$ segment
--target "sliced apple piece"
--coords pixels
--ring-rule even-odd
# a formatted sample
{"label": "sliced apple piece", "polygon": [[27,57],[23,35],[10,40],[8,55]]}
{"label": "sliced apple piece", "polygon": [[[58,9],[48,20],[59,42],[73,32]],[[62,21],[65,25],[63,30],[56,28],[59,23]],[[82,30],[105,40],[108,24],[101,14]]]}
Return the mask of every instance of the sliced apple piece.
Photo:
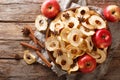
{"label": "sliced apple piece", "polygon": [[59,34],[61,29],[64,28],[64,24],[59,20],[55,20],[51,22],[49,28],[50,26],[50,30],[53,32],[57,32]]}
{"label": "sliced apple piece", "polygon": [[29,50],[26,50],[25,49],[23,58],[27,64],[34,64],[32,63],[36,62],[36,57],[32,54],[31,53]]}
{"label": "sliced apple piece", "polygon": [[82,39],[83,34],[81,33],[79,29],[72,29],[72,31],[68,34],[67,38],[71,45],[75,46],[76,47],[80,45],[83,41],[83,37]]}
{"label": "sliced apple piece", "polygon": [[94,44],[93,45],[92,38],[91,37],[87,37],[85,40],[87,44],[88,51],[91,52],[93,48]]}
{"label": "sliced apple piece", "polygon": [[68,41],[67,37],[70,32],[70,29],[69,28],[66,28],[62,29],[62,30],[60,34],[60,36],[62,40],[68,42]]}
{"label": "sliced apple piece", "polygon": [[101,56],[98,58],[96,58],[96,62],[98,63],[102,63],[106,60],[106,56],[107,57],[105,52],[104,51],[104,50],[97,49],[97,53]]}
{"label": "sliced apple piece", "polygon": [[68,55],[63,54],[65,55],[58,56],[56,59],[56,63],[60,65],[63,70],[69,70],[71,65],[73,64],[73,60],[70,58],[66,56]]}
{"label": "sliced apple piece", "polygon": [[85,6],[81,7],[77,9],[76,8],[75,15],[76,13],[75,17],[77,18],[80,17],[84,17],[82,18],[86,19],[90,16],[89,12],[89,8]]}
{"label": "sliced apple piece", "polygon": [[95,15],[92,15],[88,20],[90,24],[96,27],[96,29],[101,29],[106,28],[106,24],[104,20],[99,16]]}
{"label": "sliced apple piece", "polygon": [[48,25],[47,18],[46,17],[42,15],[38,15],[35,21],[35,26],[38,31],[45,31],[47,29]]}
{"label": "sliced apple piece", "polygon": [[86,31],[84,27],[82,26],[81,25],[80,30],[82,33],[83,34],[87,36],[91,36],[95,34],[95,31],[92,30]]}
{"label": "sliced apple piece", "polygon": [[72,71],[73,72],[80,70],[79,69],[78,63],[76,63],[73,67],[68,70],[69,75]]}
{"label": "sliced apple piece", "polygon": [[80,23],[85,27],[89,29],[95,29],[95,27],[94,26],[89,24],[85,22]]}
{"label": "sliced apple piece", "polygon": [[57,38],[53,36],[50,36],[50,38],[49,36],[45,42],[45,44],[46,48],[50,51],[53,51],[59,48],[59,42]]}

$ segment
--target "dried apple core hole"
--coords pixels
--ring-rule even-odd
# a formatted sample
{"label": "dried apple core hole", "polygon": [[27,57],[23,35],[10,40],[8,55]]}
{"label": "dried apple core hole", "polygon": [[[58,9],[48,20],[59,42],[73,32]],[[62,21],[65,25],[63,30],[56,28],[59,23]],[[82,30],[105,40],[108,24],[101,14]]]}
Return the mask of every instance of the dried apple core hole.
{"label": "dried apple core hole", "polygon": [[93,51],[97,51],[97,49],[94,45],[93,47]]}
{"label": "dried apple core hole", "polygon": [[80,14],[81,12],[81,15],[83,15],[85,14],[85,10],[81,10]]}
{"label": "dried apple core hole", "polygon": [[70,67],[70,68],[74,68],[76,65],[74,62]]}
{"label": "dried apple core hole", "polygon": [[66,60],[62,60],[61,63],[63,65],[67,64],[66,63]]}
{"label": "dried apple core hole", "polygon": [[40,20],[39,23],[41,25],[44,23],[43,20]]}
{"label": "dried apple core hole", "polygon": [[90,40],[90,46],[92,46],[92,42]]}
{"label": "dried apple core hole", "polygon": [[79,40],[79,36],[78,35],[74,35],[73,38],[74,41],[78,41]]}
{"label": "dried apple core hole", "polygon": [[85,21],[86,20],[82,17],[78,17],[79,24],[80,23]]}
{"label": "dried apple core hole", "polygon": [[70,22],[68,25],[69,28],[73,28],[74,24],[73,22]]}
{"label": "dried apple core hole", "polygon": [[63,54],[62,50],[57,50],[57,52],[58,56],[64,55]]}
{"label": "dried apple core hole", "polygon": [[86,24],[90,24],[88,20],[86,20]]}
{"label": "dried apple core hole", "polygon": [[27,57],[27,59],[31,59],[31,56],[30,55],[26,55]]}
{"label": "dried apple core hole", "polygon": [[101,25],[101,22],[98,20],[96,20],[95,23],[99,25]]}

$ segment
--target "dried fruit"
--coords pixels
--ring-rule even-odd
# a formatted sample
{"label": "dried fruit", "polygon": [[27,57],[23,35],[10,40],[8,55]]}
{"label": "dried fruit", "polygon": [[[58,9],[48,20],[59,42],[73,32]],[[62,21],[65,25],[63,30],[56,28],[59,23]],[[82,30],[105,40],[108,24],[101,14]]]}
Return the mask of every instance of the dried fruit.
{"label": "dried fruit", "polygon": [[47,29],[48,25],[47,18],[46,17],[42,15],[38,15],[35,21],[35,27],[36,27],[38,31],[43,31]]}
{"label": "dried fruit", "polygon": [[24,52],[24,56],[23,57],[25,61],[27,64],[31,64],[35,62],[36,62],[36,57],[32,54],[31,53],[29,50],[25,50]]}

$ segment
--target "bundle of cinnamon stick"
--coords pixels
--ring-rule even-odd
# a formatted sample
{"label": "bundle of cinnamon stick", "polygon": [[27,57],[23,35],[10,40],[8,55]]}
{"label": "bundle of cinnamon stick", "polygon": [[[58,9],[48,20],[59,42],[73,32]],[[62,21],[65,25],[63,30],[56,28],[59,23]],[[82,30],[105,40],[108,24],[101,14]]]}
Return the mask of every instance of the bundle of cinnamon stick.
{"label": "bundle of cinnamon stick", "polygon": [[[22,33],[23,31],[23,35],[28,36],[34,43],[34,45],[32,45],[28,43],[24,42],[20,42],[21,45],[25,47],[27,47],[34,50],[36,53],[47,66],[50,67],[52,66],[50,62],[44,57],[40,51],[41,51],[41,48],[45,48],[44,44],[39,41],[34,35],[34,32],[31,26],[27,25],[23,28]],[[36,46],[36,45],[40,47],[39,48],[37,47]]]}

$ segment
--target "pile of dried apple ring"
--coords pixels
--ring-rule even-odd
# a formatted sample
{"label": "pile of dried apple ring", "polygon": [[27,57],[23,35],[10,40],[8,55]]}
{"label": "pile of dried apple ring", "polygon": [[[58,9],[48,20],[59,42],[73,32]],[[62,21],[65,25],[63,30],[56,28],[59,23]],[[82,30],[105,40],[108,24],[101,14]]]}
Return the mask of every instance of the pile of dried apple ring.
{"label": "pile of dried apple ring", "polygon": [[52,55],[56,64],[60,66],[62,70],[64,70],[70,73],[73,72],[75,72],[79,70],[79,66],[77,62],[79,57],[85,55],[83,54],[87,54],[91,56],[95,59],[97,64],[103,63],[106,59],[107,55],[107,50],[109,46],[101,49],[96,47],[92,39],[92,36],[95,34],[96,30],[102,29],[106,29],[108,30],[107,24],[106,20],[103,19],[100,14],[99,14],[94,10],[90,9],[89,7],[83,6],[84,7],[80,7],[73,9],[69,9],[65,11],[59,13],[57,17],[52,21],[51,22],[49,26],[49,32],[45,42],[45,46],[46,48],[50,53],[50,55]]}

